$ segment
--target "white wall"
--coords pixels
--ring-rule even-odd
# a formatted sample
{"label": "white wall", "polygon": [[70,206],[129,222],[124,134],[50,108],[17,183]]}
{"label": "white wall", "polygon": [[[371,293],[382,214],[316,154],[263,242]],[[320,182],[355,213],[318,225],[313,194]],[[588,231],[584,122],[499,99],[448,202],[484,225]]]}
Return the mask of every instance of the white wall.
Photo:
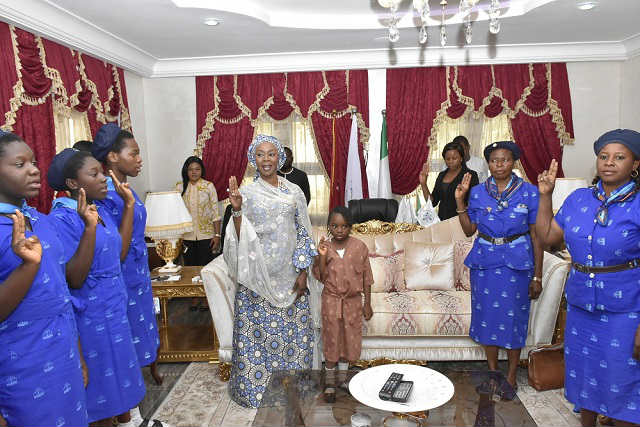
{"label": "white wall", "polygon": [[580,177],[585,178],[590,182],[595,175],[595,156],[593,150],[593,142],[606,131],[620,127],[620,95],[622,62],[579,62],[566,64],[571,93],[573,120],[575,139],[574,145],[564,146],[563,167],[566,177]]}
{"label": "white wall", "polygon": [[621,127],[640,131],[640,55],[623,63],[622,70],[621,99]]}
{"label": "white wall", "polygon": [[[180,178],[180,170],[185,158],[192,154],[196,138],[196,102],[194,77],[164,78],[148,79],[127,72],[125,77],[134,134],[142,148],[145,167],[141,176],[131,182],[140,196],[146,191],[160,191],[172,188]],[[625,62],[583,62],[567,64],[569,81],[571,90],[575,143],[564,147],[563,167],[567,177],[583,177],[591,180],[595,171],[595,159],[592,149],[593,141],[605,131],[619,127],[640,128],[638,117],[640,108],[640,58]],[[370,144],[371,159],[378,154],[381,122],[380,110],[384,108],[386,95],[386,70],[369,70],[370,115],[371,137]]]}
{"label": "white wall", "polygon": [[141,172],[137,177],[128,179],[130,184],[139,196],[144,200],[144,196],[150,187],[150,166],[148,154],[149,150],[146,134],[146,126],[144,94],[144,78],[125,70],[124,74],[128,100],[129,110],[133,131],[136,141],[139,145],[143,162],[143,168]]}
{"label": "white wall", "polygon": [[173,78],[143,79],[144,93],[144,112],[148,153],[147,169],[149,174],[149,191],[165,191],[174,188],[176,182],[181,180],[180,172],[185,159],[192,154],[195,147],[196,135],[196,108],[195,77],[190,77]]}

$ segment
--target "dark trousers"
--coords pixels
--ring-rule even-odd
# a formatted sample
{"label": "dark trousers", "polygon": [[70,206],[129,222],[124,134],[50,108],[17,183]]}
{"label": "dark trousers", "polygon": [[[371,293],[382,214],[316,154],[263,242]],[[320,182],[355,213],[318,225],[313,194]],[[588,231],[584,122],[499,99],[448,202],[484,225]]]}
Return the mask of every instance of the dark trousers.
{"label": "dark trousers", "polygon": [[211,251],[210,244],[212,239],[206,239],[204,240],[184,240],[183,243],[187,249],[184,255],[184,262],[185,266],[204,266],[213,260],[214,256]]}

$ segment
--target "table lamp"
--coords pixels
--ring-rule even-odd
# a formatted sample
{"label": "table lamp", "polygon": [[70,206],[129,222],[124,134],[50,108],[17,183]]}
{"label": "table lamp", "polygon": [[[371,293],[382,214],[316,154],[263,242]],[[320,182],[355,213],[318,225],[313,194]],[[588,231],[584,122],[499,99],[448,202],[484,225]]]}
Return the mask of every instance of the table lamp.
{"label": "table lamp", "polygon": [[147,195],[145,205],[147,212],[147,220],[144,234],[154,240],[157,254],[167,263],[159,269],[159,273],[177,273],[182,267],[173,263],[174,259],[179,255],[182,247],[182,235],[193,230],[192,218],[179,192],[175,191],[167,191],[165,192],[152,192]]}
{"label": "table lamp", "polygon": [[566,198],[575,190],[581,188],[585,188],[589,186],[587,180],[582,178],[557,178],[555,183],[555,187],[552,196],[552,208],[554,215],[558,212]]}

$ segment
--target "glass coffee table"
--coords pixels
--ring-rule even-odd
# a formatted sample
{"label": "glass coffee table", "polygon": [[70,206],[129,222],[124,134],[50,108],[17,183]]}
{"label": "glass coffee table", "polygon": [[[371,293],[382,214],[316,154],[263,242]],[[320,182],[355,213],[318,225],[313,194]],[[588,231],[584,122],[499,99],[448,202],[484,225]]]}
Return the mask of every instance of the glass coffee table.
{"label": "glass coffee table", "polygon": [[[264,394],[262,407],[258,410],[252,426],[351,426],[351,416],[357,413],[366,414],[371,418],[371,426],[381,426],[391,413],[361,404],[342,388],[337,389],[335,403],[329,404],[324,401],[322,371],[279,371],[274,373]],[[454,384],[454,395],[448,402],[423,414],[418,414],[422,419],[422,425],[430,426],[536,426],[535,422],[506,381],[502,373],[457,369],[446,369],[441,372]],[[347,371],[348,380],[355,375],[358,371]]]}

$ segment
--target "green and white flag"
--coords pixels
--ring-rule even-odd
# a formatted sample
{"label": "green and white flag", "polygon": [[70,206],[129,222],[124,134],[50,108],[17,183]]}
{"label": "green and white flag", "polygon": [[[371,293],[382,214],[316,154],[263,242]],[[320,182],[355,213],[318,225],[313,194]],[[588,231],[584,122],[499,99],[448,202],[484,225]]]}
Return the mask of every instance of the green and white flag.
{"label": "green and white flag", "polygon": [[377,197],[380,198],[391,199],[392,197],[388,152],[387,131],[386,116],[383,116],[383,120],[381,136],[380,154],[380,158],[378,180],[378,186]]}

